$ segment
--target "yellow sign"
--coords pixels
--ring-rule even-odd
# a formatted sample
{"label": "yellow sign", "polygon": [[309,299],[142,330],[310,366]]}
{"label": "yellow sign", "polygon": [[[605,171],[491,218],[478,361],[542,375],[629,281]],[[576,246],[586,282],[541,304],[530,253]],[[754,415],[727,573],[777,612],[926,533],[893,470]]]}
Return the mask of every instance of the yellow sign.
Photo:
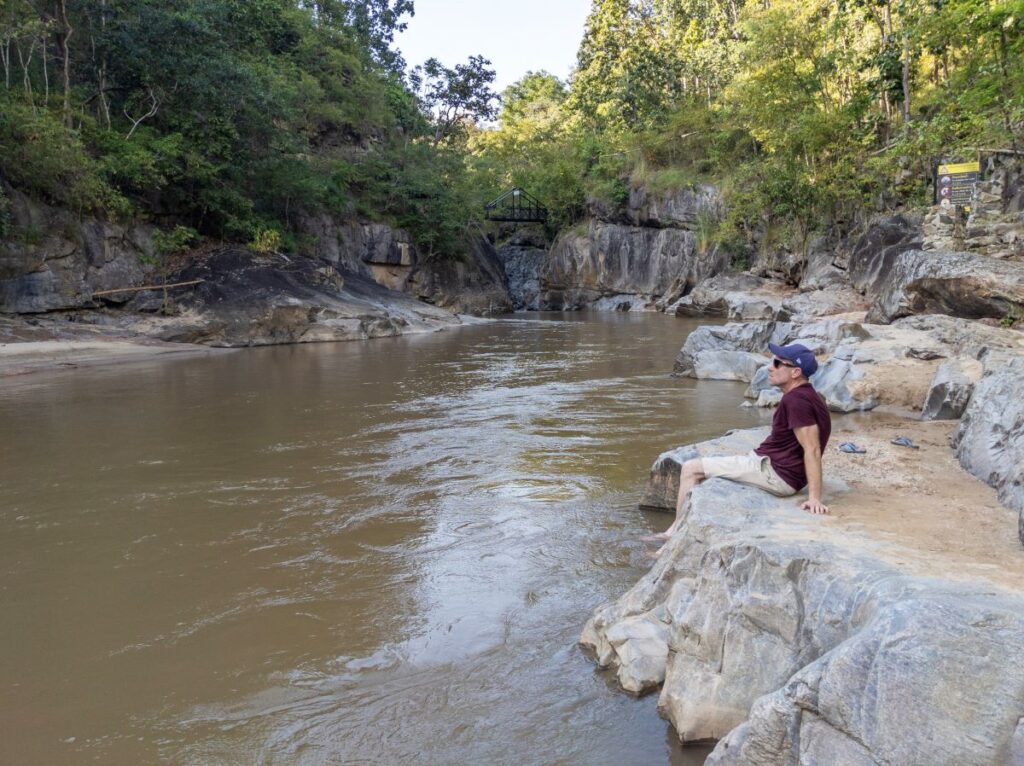
{"label": "yellow sign", "polygon": [[941,175],[948,174],[971,173],[980,173],[980,162],[967,162],[965,163],[959,163],[943,165],[939,165],[938,172]]}

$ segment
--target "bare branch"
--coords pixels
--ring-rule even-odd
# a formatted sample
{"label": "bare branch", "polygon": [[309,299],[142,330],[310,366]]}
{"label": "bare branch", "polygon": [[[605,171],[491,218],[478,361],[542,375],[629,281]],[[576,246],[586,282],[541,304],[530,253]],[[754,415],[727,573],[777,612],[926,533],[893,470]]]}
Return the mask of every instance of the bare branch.
{"label": "bare branch", "polygon": [[156,115],[159,103],[152,88],[147,85],[147,89],[151,104],[150,108],[147,112],[137,119],[128,114],[127,107],[123,107],[123,111],[128,120],[132,122],[132,127],[126,136],[125,140],[129,140],[137,128],[143,121]]}

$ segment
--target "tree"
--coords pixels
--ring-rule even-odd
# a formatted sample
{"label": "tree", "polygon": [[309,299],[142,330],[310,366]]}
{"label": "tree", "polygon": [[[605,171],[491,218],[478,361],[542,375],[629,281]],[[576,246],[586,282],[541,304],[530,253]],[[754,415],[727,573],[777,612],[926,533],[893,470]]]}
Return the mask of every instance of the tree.
{"label": "tree", "polygon": [[428,59],[422,66],[416,67],[410,75],[410,83],[418,94],[424,110],[432,117],[434,126],[433,145],[437,145],[455,136],[465,134],[464,128],[467,122],[494,119],[497,115],[499,98],[490,87],[497,75],[486,58],[476,55],[469,58],[467,63],[457,65],[452,69],[445,66],[435,58]]}

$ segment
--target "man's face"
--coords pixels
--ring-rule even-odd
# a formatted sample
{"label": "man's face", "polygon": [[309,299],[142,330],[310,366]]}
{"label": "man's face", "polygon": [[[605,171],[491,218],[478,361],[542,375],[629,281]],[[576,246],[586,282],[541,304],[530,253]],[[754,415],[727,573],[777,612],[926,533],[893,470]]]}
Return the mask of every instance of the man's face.
{"label": "man's face", "polygon": [[769,368],[769,381],[773,386],[782,387],[789,381],[798,379],[801,375],[801,369],[792,362],[774,357]]}

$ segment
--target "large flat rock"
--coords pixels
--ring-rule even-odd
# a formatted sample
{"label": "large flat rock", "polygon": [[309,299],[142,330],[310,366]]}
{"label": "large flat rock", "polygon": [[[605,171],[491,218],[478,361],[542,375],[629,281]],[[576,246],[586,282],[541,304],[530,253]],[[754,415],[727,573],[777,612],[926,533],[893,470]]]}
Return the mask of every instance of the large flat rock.
{"label": "large flat rock", "polygon": [[[647,574],[617,601],[598,607],[580,637],[602,666],[613,668],[623,688],[636,694],[660,687],[659,708],[684,741],[720,740],[709,764],[996,764],[1020,762],[1024,705],[1024,566],[1002,540],[961,551],[956,530],[935,533],[942,501],[960,503],[977,489],[927,497],[933,507],[919,517],[923,528],[892,538],[883,529],[900,521],[882,516],[876,533],[863,526],[876,496],[860,497],[831,482],[827,492],[832,503],[866,509],[823,519],[801,512],[795,502],[722,480],[709,480],[691,492],[684,523]],[[714,450],[744,451],[761,432],[738,432],[716,442]],[[978,517],[1006,527],[1012,523],[1006,511],[987,505]],[[897,483],[900,462],[886,462],[890,478]],[[887,495],[907,494],[910,485],[896,485]],[[677,457],[710,448],[704,444],[684,449]],[[884,462],[880,444],[870,443],[876,460]],[[943,449],[937,439],[928,448]]]}

